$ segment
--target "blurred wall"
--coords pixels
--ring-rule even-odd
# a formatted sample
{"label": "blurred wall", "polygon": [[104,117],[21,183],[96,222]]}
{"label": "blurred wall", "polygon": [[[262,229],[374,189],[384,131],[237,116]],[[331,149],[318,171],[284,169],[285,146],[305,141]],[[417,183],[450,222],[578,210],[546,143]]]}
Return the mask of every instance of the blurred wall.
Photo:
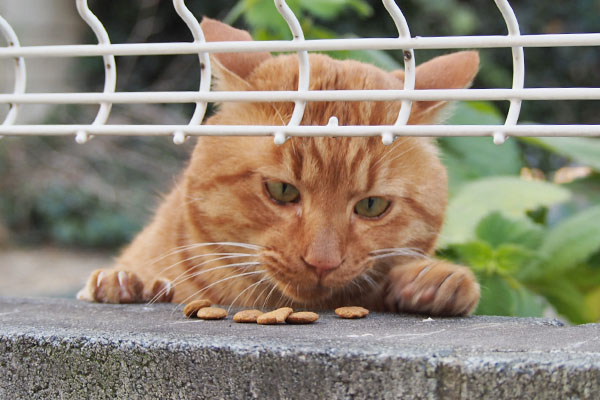
{"label": "blurred wall", "polygon": [[[15,31],[22,46],[52,45],[63,44],[77,44],[86,28],[85,24],[78,15],[74,0],[1,0],[0,5],[0,15],[7,20]],[[26,58],[26,67],[28,77],[26,91],[31,92],[68,91],[76,86],[73,80],[73,59],[65,58]],[[41,123],[49,110],[50,106],[34,105],[22,106],[18,121],[22,123]],[[14,84],[13,60],[0,60],[0,92],[12,92]],[[3,37],[0,42],[3,47],[7,44]],[[5,113],[7,108],[5,105],[1,112]]]}

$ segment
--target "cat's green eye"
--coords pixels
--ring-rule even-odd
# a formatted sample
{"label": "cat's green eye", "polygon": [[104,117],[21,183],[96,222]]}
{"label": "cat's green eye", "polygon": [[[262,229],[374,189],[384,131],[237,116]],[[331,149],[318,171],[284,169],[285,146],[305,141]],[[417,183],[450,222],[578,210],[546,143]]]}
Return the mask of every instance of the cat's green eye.
{"label": "cat's green eye", "polygon": [[290,184],[283,182],[272,181],[268,181],[265,185],[268,192],[271,198],[278,202],[283,203],[293,203],[298,201],[300,197],[300,193],[296,187]]}
{"label": "cat's green eye", "polygon": [[380,197],[368,197],[357,202],[354,208],[354,212],[359,215],[363,217],[370,218],[375,218],[381,216],[388,208],[390,204],[390,201]]}

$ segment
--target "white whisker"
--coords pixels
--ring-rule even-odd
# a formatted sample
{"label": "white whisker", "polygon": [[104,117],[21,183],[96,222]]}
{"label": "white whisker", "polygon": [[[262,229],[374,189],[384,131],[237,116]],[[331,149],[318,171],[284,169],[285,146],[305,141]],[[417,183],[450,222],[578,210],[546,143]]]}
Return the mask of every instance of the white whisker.
{"label": "white whisker", "polygon": [[[196,277],[205,273],[211,272],[211,271],[229,268],[243,267],[247,268],[248,267],[255,266],[260,264],[260,262],[247,262],[243,263],[236,263],[219,266],[196,272],[192,274],[186,275],[187,271],[183,274],[180,274],[175,280],[171,281],[172,287],[173,288],[182,283],[188,280]],[[155,295],[149,302],[151,304],[155,302],[160,296],[166,292],[166,288],[165,288]]]}
{"label": "white whisker", "polygon": [[213,261],[230,258],[243,257],[250,257],[255,256],[255,254],[243,253],[209,253],[205,254],[201,254],[192,256],[174,263],[167,267],[162,270],[159,274],[162,274],[180,264],[193,260],[200,258],[212,256],[222,256],[222,257],[209,260],[200,264],[194,265],[193,268],[200,266]]}
{"label": "white whisker", "polygon": [[367,273],[360,275],[360,277],[368,283],[373,289],[375,291],[379,289],[379,285],[377,283],[373,278],[368,275],[368,270]]}
{"label": "white whisker", "polygon": [[425,255],[421,249],[412,247],[402,247],[398,248],[384,248],[371,251],[370,254],[375,254],[391,252],[406,252],[417,253],[421,255]]}
{"label": "white whisker", "polygon": [[[263,295],[266,290],[269,289],[269,286],[267,285],[255,299],[255,301],[253,303],[253,308],[255,307],[256,303]],[[274,280],[270,277],[269,277],[270,279],[268,280]],[[263,308],[264,310],[264,306],[263,304]]]}
{"label": "white whisker", "polygon": [[275,289],[277,288],[277,285],[275,284],[273,284],[273,286],[271,290],[268,294],[264,302],[263,303],[263,309],[264,309],[267,302],[270,297]]}
{"label": "white whisker", "polygon": [[170,256],[187,250],[210,246],[224,246],[239,247],[248,249],[253,250],[260,250],[264,247],[257,245],[245,243],[231,242],[207,242],[205,243],[196,243],[180,246],[174,248],[168,252],[151,260],[149,264],[153,264],[165,258]]}
{"label": "white whisker", "polygon": [[185,281],[199,276],[203,274],[217,270],[229,268],[248,267],[255,266],[260,264],[260,262],[245,262],[243,263],[236,263],[219,266],[199,271],[188,275],[184,277],[177,282],[173,281],[173,285],[179,284]]}
{"label": "white whisker", "polygon": [[288,287],[289,287],[290,283],[288,282],[284,288],[284,289],[280,291],[280,297],[276,304],[279,304],[283,299],[284,294]]}
{"label": "white whisker", "polygon": [[427,256],[421,251],[409,248],[399,248],[395,249],[383,249],[372,251],[369,256],[370,259],[373,260],[390,257],[395,257],[399,256],[421,258],[427,258]]}
{"label": "white whisker", "polygon": [[234,305],[238,298],[242,296],[246,291],[253,287],[256,289],[256,286],[265,281],[269,279],[269,276],[266,276],[264,277],[258,281],[250,285],[245,289],[238,294],[231,303],[228,308],[227,310],[228,314],[230,310]]}
{"label": "white whisker", "polygon": [[262,270],[259,270],[255,271],[245,272],[224,278],[212,283],[191,295],[186,298],[182,303],[186,303],[189,299],[193,298],[214,286],[220,283],[245,276],[256,274],[264,273],[266,271]]}

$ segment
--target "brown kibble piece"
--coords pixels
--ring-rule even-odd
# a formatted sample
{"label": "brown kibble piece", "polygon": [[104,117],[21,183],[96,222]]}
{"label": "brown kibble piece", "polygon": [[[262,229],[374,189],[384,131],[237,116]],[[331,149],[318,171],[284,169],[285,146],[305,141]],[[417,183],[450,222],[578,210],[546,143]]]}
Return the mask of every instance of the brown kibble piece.
{"label": "brown kibble piece", "polygon": [[227,312],[225,309],[214,307],[205,307],[198,310],[197,314],[197,318],[207,320],[216,320],[223,319],[227,316]]}
{"label": "brown kibble piece", "polygon": [[186,317],[190,318],[196,316],[197,311],[205,307],[209,307],[213,304],[208,300],[206,299],[203,299],[199,300],[195,300],[186,305],[184,309],[184,313]]}
{"label": "brown kibble piece", "polygon": [[348,307],[340,307],[334,310],[335,312],[340,318],[349,319],[363,318],[369,314],[369,310],[362,307],[356,306],[350,306]]}
{"label": "brown kibble piece", "polygon": [[267,313],[265,313],[258,317],[256,322],[259,324],[270,324],[268,325],[283,323],[286,319],[293,311],[293,309],[288,307],[283,307]]}
{"label": "brown kibble piece", "polygon": [[234,322],[241,323],[256,323],[259,316],[263,315],[264,313],[262,311],[254,309],[250,309],[252,310],[242,310],[235,314],[233,318]]}
{"label": "brown kibble piece", "polygon": [[314,322],[318,320],[319,315],[313,312],[305,311],[303,312],[296,312],[292,313],[286,318],[286,322],[292,324],[309,324]]}

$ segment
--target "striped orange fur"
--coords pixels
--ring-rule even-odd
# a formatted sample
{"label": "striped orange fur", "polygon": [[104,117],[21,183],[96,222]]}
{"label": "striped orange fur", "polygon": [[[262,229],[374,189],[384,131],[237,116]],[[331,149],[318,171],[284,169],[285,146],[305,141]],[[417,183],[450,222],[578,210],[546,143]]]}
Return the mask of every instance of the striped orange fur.
{"label": "striped orange fur", "polygon": [[[79,295],[81,299],[105,302],[159,301],[187,302],[195,298],[208,298],[216,303],[258,307],[295,306],[327,308],[356,304],[379,310],[418,312],[437,315],[463,315],[472,312],[479,298],[479,288],[470,269],[431,258],[442,225],[447,201],[447,177],[432,139],[404,137],[385,147],[379,138],[292,138],[280,146],[274,145],[271,137],[201,137],[198,142],[188,167],[157,211],[152,221],[123,252],[112,268],[95,272]],[[298,58],[294,55],[271,56],[267,53],[215,54],[213,60],[217,90],[296,90],[298,78]],[[403,89],[403,71],[386,72],[363,62],[334,60],[325,55],[311,54],[310,90],[377,89]],[[302,125],[325,125],[335,115],[341,125],[393,125],[400,107],[399,102],[316,102],[307,104]],[[459,88],[468,86],[475,75],[479,64],[477,52],[460,52],[434,59],[418,67],[416,85],[418,89]],[[284,125],[289,121],[294,103],[225,103],[206,123],[218,125]],[[247,33],[206,18],[202,26],[208,40],[251,40]],[[409,123],[431,123],[440,118],[443,102],[416,102]],[[272,199],[265,182],[282,182],[298,189],[298,200],[285,203]],[[383,213],[371,219],[356,213],[358,201],[377,197],[390,203]]]}

